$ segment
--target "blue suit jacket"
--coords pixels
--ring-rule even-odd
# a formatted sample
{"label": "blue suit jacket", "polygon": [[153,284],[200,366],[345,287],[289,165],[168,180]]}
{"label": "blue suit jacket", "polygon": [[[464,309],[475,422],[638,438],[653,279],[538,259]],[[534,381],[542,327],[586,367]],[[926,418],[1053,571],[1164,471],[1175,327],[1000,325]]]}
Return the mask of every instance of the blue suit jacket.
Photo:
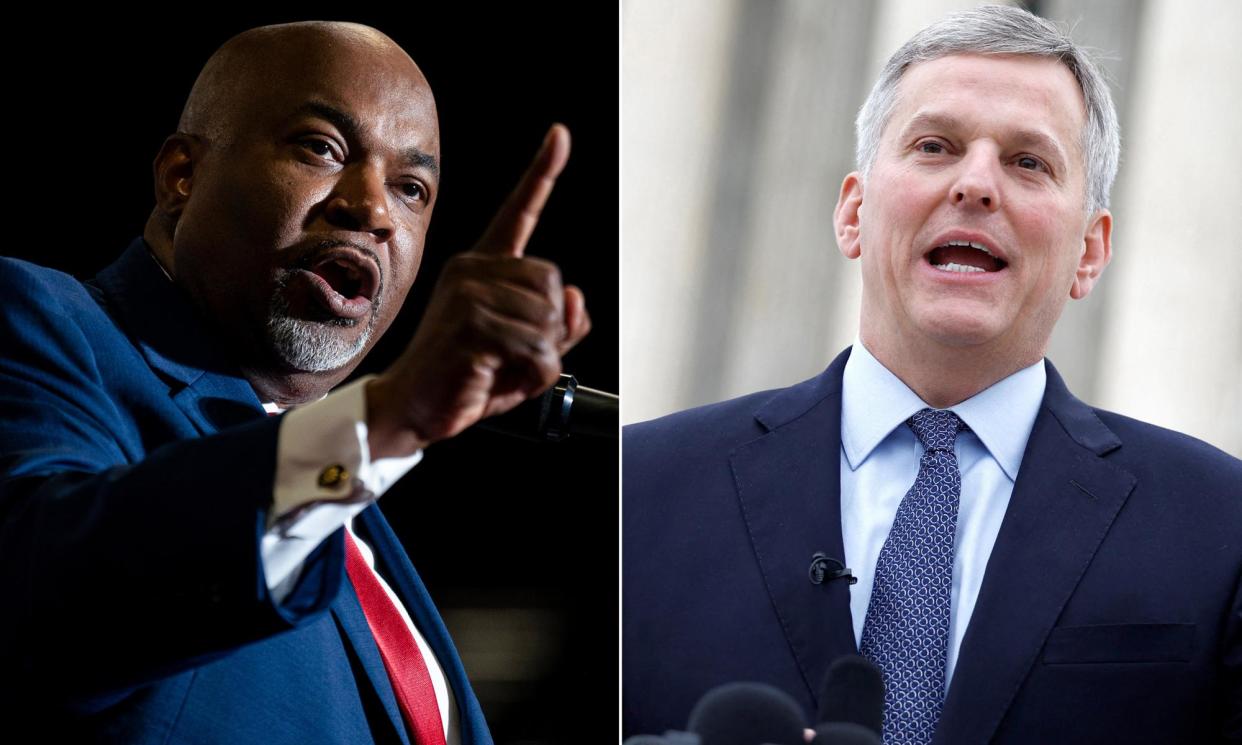
{"label": "blue suit jacket", "polygon": [[[1205,743],[1242,740],[1242,462],[1191,438],[1085,405],[1072,396],[1049,363],[1047,387],[964,640],[935,741],[939,745],[986,743]],[[815,551],[843,557],[839,493],[841,380],[848,349],[821,376],[786,389],[760,393],[625,428],[623,522],[623,715],[626,734],[684,728],[691,705],[711,687],[733,680],[765,681],[787,691],[812,715],[827,667],[839,655],[856,652],[846,583],[811,584],[807,574]]]}
{"label": "blue suit jacket", "polygon": [[[409,743],[381,658],[344,570],[343,531],[339,531],[312,554],[292,595],[278,607],[267,591],[258,549],[271,499],[279,419],[266,417],[250,386],[231,366],[226,348],[205,329],[180,291],[165,279],[138,238],[119,260],[86,285],[60,272],[0,258],[0,468],[0,660],[6,728],[23,721],[44,731],[43,741],[150,743]],[[453,645],[424,587],[377,506],[361,513],[355,526],[374,549],[378,568],[403,601],[444,668],[461,716],[463,744],[490,745],[491,737]]]}

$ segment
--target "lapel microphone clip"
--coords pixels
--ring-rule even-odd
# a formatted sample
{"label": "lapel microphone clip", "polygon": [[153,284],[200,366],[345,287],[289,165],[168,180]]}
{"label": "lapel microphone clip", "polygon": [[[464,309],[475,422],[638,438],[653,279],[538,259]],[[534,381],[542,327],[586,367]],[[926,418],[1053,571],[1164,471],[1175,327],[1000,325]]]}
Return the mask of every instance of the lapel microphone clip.
{"label": "lapel microphone clip", "polygon": [[849,585],[856,584],[858,580],[842,562],[829,556],[822,552],[816,552],[813,556],[809,571],[809,578],[812,583],[818,585],[842,578],[847,579]]}

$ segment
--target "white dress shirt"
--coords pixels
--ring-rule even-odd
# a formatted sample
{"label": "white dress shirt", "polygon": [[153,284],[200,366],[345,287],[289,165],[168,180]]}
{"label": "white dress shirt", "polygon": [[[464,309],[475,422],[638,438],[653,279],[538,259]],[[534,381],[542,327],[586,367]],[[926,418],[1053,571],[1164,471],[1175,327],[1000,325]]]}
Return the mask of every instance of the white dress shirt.
{"label": "white dress shirt", "polygon": [[[438,703],[447,745],[460,744],[460,727],[455,699],[439,662],[395,592],[375,569],[372,549],[353,530],[353,519],[421,460],[422,450],[407,457],[370,459],[365,416],[365,376],[317,401],[285,412],[280,423],[272,509],[269,513],[268,530],[261,540],[261,554],[267,585],[276,602],[282,602],[294,588],[307,556],[342,525],[353,535],[362,555],[406,623],[424,659]],[[342,467],[353,477],[344,479],[337,485],[321,483],[325,467]],[[264,404],[269,413],[279,413],[279,408],[272,404]]]}
{"label": "white dress shirt", "polygon": [[[923,408],[932,408],[856,341],[843,373],[840,470],[840,496],[845,558],[859,582],[850,587],[850,605],[856,643],[860,643],[874,580],[875,566],[901,501],[915,481],[924,448],[904,421]],[[946,682],[951,680],[958,653],[978,596],[988,559],[1002,523],[1032,427],[1042,400],[1047,379],[1043,359],[950,408],[971,428],[957,437],[955,451],[961,473],[961,495],[955,540]]]}

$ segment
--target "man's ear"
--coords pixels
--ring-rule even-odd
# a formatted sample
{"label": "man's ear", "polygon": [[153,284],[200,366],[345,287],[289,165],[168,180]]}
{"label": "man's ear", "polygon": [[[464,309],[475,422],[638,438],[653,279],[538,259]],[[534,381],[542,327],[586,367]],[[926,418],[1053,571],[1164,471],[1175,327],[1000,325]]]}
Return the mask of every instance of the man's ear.
{"label": "man's ear", "polygon": [[194,173],[202,151],[201,142],[195,136],[178,132],[166,138],[153,163],[156,209],[172,222],[177,220],[190,196]]}
{"label": "man's ear", "polygon": [[1111,213],[1105,209],[1096,213],[1089,224],[1083,238],[1083,250],[1079,260],[1070,294],[1071,298],[1077,300],[1086,297],[1092,289],[1111,259],[1111,234],[1112,224]]}
{"label": "man's ear", "polygon": [[859,172],[852,172],[845,177],[834,213],[834,223],[835,235],[839,250],[847,259],[857,259],[861,254],[860,215],[863,198],[863,184]]}

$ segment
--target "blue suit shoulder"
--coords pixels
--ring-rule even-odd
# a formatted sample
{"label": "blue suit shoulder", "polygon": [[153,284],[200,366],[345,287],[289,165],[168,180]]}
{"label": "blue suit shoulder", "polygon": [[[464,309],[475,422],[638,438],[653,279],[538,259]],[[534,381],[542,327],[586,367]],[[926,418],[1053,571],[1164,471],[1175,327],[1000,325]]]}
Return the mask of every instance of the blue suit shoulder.
{"label": "blue suit shoulder", "polygon": [[[0,326],[8,343],[6,357],[23,365],[33,364],[45,383],[59,390],[58,383],[63,383],[63,398],[69,400],[89,398],[86,388],[105,385],[101,366],[107,367],[121,348],[127,349],[132,346],[108,308],[103,293],[97,288],[61,271],[11,258],[0,258]],[[19,370],[8,370],[17,378]]]}
{"label": "blue suit shoulder", "polygon": [[648,421],[629,425],[623,428],[624,463],[627,470],[646,467],[671,456],[680,463],[687,458],[725,456],[736,448],[796,419],[830,397],[839,394],[839,368],[843,366],[846,355],[842,354],[827,370],[817,376],[788,387],[760,391],[724,401],[688,409]]}
{"label": "blue suit shoulder", "polygon": [[[6,454],[5,476],[47,471],[54,462],[58,468],[97,470],[123,462],[133,455],[135,443],[124,436],[130,428],[113,401],[107,371],[130,346],[103,306],[102,294],[66,273],[20,260],[0,257],[0,331],[6,343],[5,354],[0,359],[0,411],[6,424],[0,431],[0,453]],[[72,446],[85,441],[93,446],[88,450]]]}
{"label": "blue suit shoulder", "polygon": [[624,445],[627,462],[631,455],[640,459],[672,450],[684,455],[688,451],[705,450],[715,452],[727,452],[735,447],[763,434],[764,430],[755,419],[755,412],[783,389],[776,389],[749,394],[736,398],[680,411],[651,420],[629,425],[623,428]]}
{"label": "blue suit shoulder", "polygon": [[76,318],[85,315],[102,315],[99,298],[87,285],[70,275],[55,269],[8,257],[0,257],[0,296],[6,300],[0,306],[0,317],[10,318],[23,316],[32,313],[49,313]]}
{"label": "blue suit shoulder", "polygon": [[1242,521],[1242,461],[1210,444],[1186,434],[1112,412],[1093,408],[1093,412],[1120,440],[1123,445],[1107,455],[1109,461],[1133,473],[1141,483],[1178,497],[1181,507],[1185,508],[1197,503],[1230,513]]}

